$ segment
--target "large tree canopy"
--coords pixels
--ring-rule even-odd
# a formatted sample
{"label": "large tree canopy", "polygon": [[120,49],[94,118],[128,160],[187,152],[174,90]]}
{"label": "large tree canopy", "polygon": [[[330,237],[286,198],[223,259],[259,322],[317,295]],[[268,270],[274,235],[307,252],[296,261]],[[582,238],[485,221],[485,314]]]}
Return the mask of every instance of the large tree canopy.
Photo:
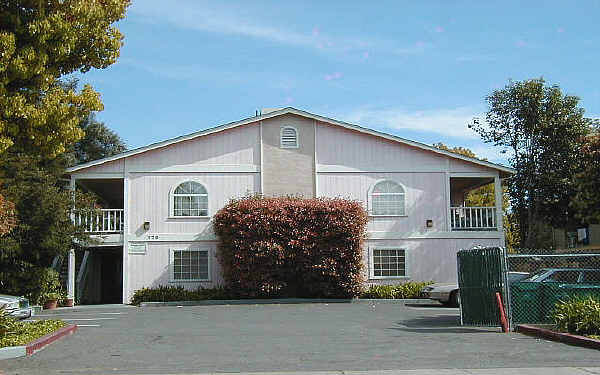
{"label": "large tree canopy", "polygon": [[558,86],[548,86],[543,79],[532,79],[523,81],[511,82],[503,89],[496,90],[486,98],[489,108],[484,121],[477,119],[470,125],[485,141],[501,147],[509,152],[511,166],[516,169],[516,174],[508,180],[508,190],[512,208],[516,215],[522,246],[531,248],[545,246],[544,232],[548,225],[563,227],[569,222],[569,204],[573,189],[571,181],[578,155],[579,141],[589,130],[589,120],[584,117],[584,110],[578,106],[579,98],[563,94]]}
{"label": "large tree canopy", "polygon": [[130,0],[4,0],[0,5],[0,153],[15,145],[20,149],[52,157],[65,151],[68,146],[83,136],[83,131],[78,125],[91,111],[103,109],[99,95],[88,84],[79,92],[60,84],[59,78],[78,71],[85,72],[93,68],[104,68],[114,63],[119,55],[123,35],[112,24],[123,18]]}

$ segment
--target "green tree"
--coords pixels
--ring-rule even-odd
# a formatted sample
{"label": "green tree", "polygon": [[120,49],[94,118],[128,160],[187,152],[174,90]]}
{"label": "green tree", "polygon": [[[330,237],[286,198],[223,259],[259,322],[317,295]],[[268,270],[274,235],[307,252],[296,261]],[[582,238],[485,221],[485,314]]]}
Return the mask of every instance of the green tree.
{"label": "green tree", "polygon": [[587,137],[582,138],[582,143],[579,163],[573,181],[575,193],[570,203],[572,209],[577,220],[582,224],[595,224],[600,223],[600,189],[598,185],[600,181],[600,132],[596,131]]}
{"label": "green tree", "polygon": [[83,136],[83,130],[78,126],[81,119],[95,111],[103,109],[99,94],[86,84],[79,93],[60,84],[60,78],[75,72],[86,72],[93,68],[105,68],[114,63],[119,55],[123,35],[111,24],[123,18],[130,0],[5,0],[0,3],[0,109],[0,153],[15,145],[23,151],[53,157],[66,151],[68,146]]}
{"label": "green tree", "polygon": [[556,227],[565,227],[570,222],[569,209],[570,196],[573,192],[572,179],[573,169],[578,157],[578,141],[589,129],[589,120],[584,117],[584,110],[578,106],[579,98],[571,95],[564,95],[557,85],[548,86],[542,78],[522,81],[511,82],[502,89],[493,91],[486,99],[489,108],[484,120],[476,119],[469,126],[479,134],[484,141],[502,147],[502,152],[509,152],[509,162],[516,171],[515,175],[508,179],[508,191],[522,247],[532,248],[548,246],[547,229],[549,225]]}
{"label": "green tree", "polygon": [[89,211],[93,210],[93,197],[87,194],[79,193],[74,197],[72,192],[67,189],[61,175],[62,168],[51,168],[47,166],[47,162],[37,157],[7,152],[3,155],[0,165],[3,191],[8,199],[15,204],[17,222],[11,232],[0,238],[0,247],[2,255],[2,261],[0,266],[13,263],[23,262],[42,267],[48,267],[56,255],[63,255],[73,246],[73,242],[83,241],[89,238],[83,234],[83,229],[73,224],[70,216],[73,207]]}
{"label": "green tree", "polygon": [[69,164],[74,165],[100,159],[121,153],[127,149],[125,144],[118,134],[111,130],[102,122],[97,121],[93,113],[80,122],[80,127],[85,133],[84,137],[74,144],[73,151],[70,156]]}

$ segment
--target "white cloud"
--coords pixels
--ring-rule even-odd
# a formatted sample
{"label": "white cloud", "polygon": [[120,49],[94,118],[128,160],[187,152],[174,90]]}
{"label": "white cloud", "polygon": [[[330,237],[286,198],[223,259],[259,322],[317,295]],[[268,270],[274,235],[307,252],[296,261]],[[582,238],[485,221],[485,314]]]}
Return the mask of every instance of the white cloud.
{"label": "white cloud", "polygon": [[479,137],[475,132],[468,128],[468,123],[470,123],[474,117],[481,117],[480,113],[466,107],[462,107],[454,109],[442,109],[419,111],[408,111],[400,109],[378,109],[368,108],[358,109],[344,115],[339,116],[352,123],[363,124],[368,127],[374,126],[400,130],[409,130],[429,132],[445,136],[473,139],[478,139]]}
{"label": "white cloud", "polygon": [[425,46],[417,43],[415,46],[399,47],[396,42],[378,39],[376,40],[359,37],[343,37],[328,35],[316,26],[304,32],[269,24],[269,17],[257,19],[258,17],[242,13],[241,9],[228,7],[224,3],[188,2],[184,1],[178,2],[176,6],[167,1],[151,0],[146,0],[133,3],[131,12],[141,16],[152,22],[167,22],[178,27],[192,30],[229,35],[238,35],[297,47],[301,47],[324,51],[346,52],[352,50],[363,51],[367,49],[377,47],[393,54],[414,54],[422,52]]}

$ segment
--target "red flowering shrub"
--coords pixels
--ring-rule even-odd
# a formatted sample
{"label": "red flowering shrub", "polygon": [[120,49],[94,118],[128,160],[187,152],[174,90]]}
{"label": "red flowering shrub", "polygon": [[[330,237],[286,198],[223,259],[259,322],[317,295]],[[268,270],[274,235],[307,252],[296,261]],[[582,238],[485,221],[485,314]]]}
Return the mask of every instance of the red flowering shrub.
{"label": "red flowering shrub", "polygon": [[359,202],[342,199],[319,199],[250,197],[232,201],[214,215],[214,229],[220,240],[218,258],[221,264],[226,287],[244,297],[311,297],[344,298],[358,296],[361,290],[362,244],[366,233],[367,213]]}

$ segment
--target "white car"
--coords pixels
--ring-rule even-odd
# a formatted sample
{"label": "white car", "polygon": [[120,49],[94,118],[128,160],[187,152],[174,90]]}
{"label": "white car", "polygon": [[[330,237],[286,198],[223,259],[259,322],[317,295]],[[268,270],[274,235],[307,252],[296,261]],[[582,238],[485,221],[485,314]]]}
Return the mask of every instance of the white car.
{"label": "white car", "polygon": [[14,317],[18,319],[25,319],[30,318],[33,314],[33,309],[29,305],[29,301],[27,298],[0,294],[0,308],[4,308],[10,316]]}
{"label": "white car", "polygon": [[[439,283],[427,286],[423,288],[421,294],[423,297],[438,301],[445,305],[452,307],[458,307],[460,304],[460,291],[457,283]],[[527,278],[530,274],[525,272],[508,272],[508,283],[510,284]]]}

